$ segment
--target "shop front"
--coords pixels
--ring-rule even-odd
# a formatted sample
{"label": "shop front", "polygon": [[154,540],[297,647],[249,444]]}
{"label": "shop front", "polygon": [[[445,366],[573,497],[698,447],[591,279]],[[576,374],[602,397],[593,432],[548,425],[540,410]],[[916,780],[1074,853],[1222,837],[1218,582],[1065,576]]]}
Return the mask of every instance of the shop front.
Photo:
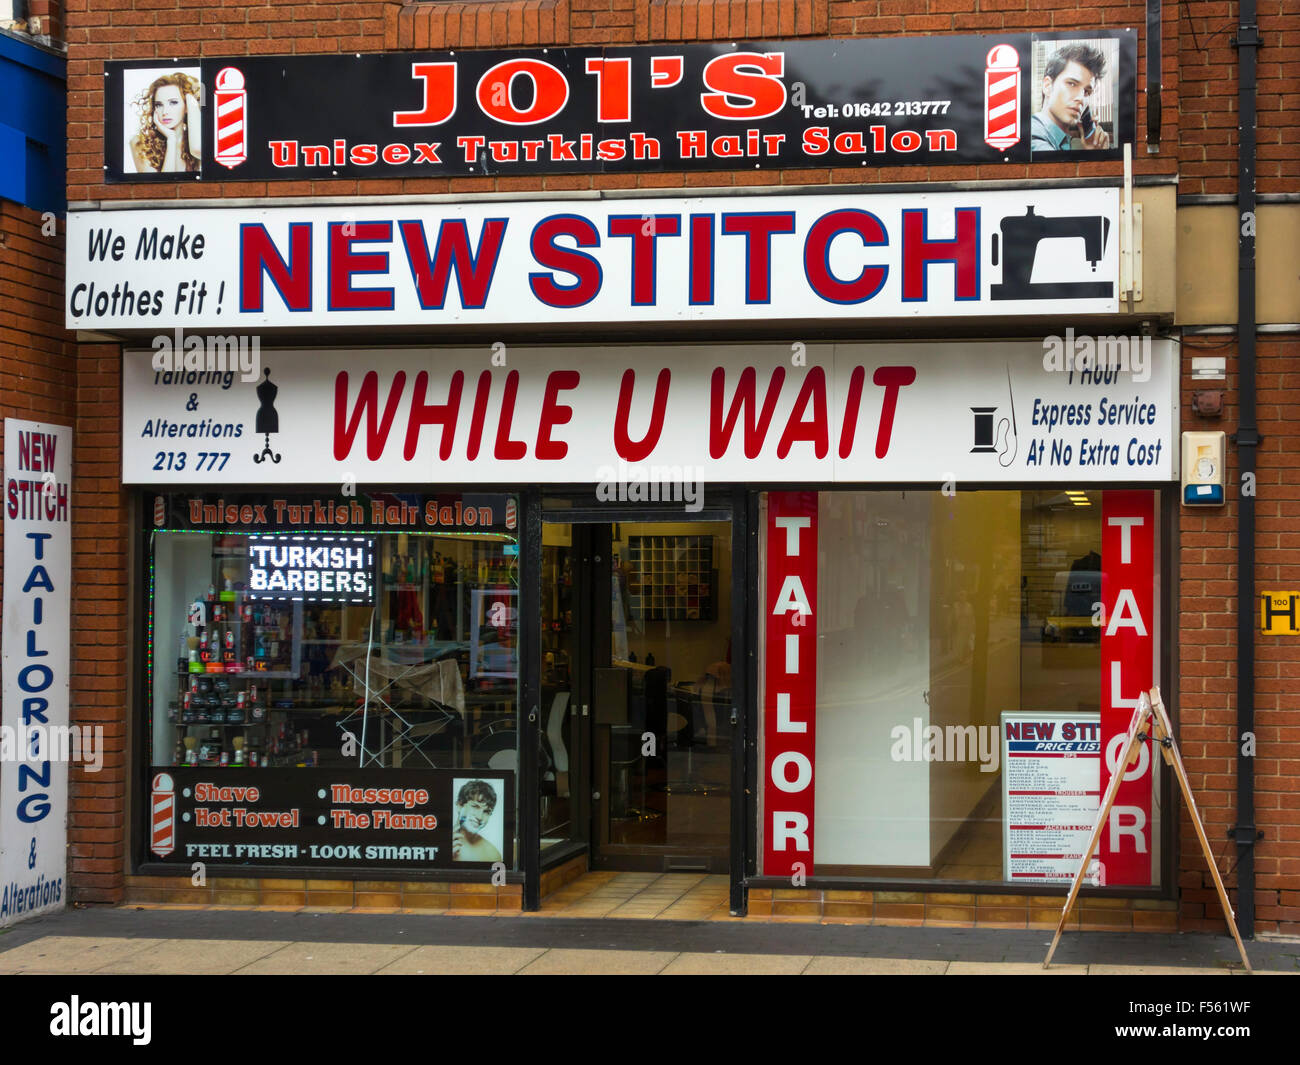
{"label": "shop front", "polygon": [[[734,913],[781,896],[835,904],[869,891],[1038,897],[1069,880],[1139,690],[1172,677],[1169,594],[1178,467],[1177,344],[1144,328],[1121,268],[1121,187],[871,193],[245,206],[87,212],[70,217],[70,246],[91,252],[70,271],[68,320],[122,336],[122,480],[135,502],[130,874],[237,879],[267,902],[283,883],[480,885],[533,909],[553,883],[577,869],[725,874]],[[1166,788],[1150,753],[1127,773],[1092,883],[1120,899],[1169,899],[1172,886]],[[94,249],[137,249],[128,278]],[[151,250],[185,246],[186,270]]]}
{"label": "shop front", "polygon": [[[211,877],[521,884],[524,905],[537,905],[543,876],[560,868],[726,873],[737,913],[751,891],[952,890],[1039,894],[1065,882],[1097,807],[1105,742],[1123,733],[1136,692],[1168,676],[1168,554],[1175,345],[1157,340],[1129,368],[1056,370],[1044,339],[885,343],[510,346],[507,366],[489,370],[492,348],[262,349],[258,375],[161,368],[156,351],[124,354],[124,461],[139,500],[140,643],[134,870],[148,877],[202,869]],[[1110,891],[1157,897],[1169,880],[1158,768],[1147,758],[1133,775],[1092,879]],[[400,484],[391,470],[429,469]]]}

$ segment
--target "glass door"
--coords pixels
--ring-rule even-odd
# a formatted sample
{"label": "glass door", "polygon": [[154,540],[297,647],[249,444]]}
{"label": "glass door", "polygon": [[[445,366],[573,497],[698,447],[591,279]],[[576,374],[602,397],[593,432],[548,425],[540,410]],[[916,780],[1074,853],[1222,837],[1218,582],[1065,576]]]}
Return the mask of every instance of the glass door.
{"label": "glass door", "polygon": [[732,783],[732,526],[730,521],[646,521],[629,522],[542,522],[541,732],[540,809],[542,866],[589,848],[592,869],[728,872],[730,859]]}
{"label": "glass door", "polygon": [[539,794],[540,850],[542,865],[549,865],[585,851],[589,839],[590,805],[590,691],[593,611],[590,606],[593,588],[591,526],[558,522],[542,523],[540,717]]}

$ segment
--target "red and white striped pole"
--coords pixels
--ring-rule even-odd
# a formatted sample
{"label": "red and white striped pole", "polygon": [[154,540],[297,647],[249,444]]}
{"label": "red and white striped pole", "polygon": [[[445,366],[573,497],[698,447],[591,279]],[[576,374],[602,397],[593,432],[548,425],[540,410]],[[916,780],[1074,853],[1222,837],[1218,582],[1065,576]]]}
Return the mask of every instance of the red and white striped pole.
{"label": "red and white striped pole", "polygon": [[215,149],[214,157],[217,163],[232,169],[245,161],[247,157],[246,116],[247,95],[244,88],[244,77],[241,71],[233,67],[225,67],[217,74],[214,95],[216,118]]}
{"label": "red and white striped pole", "polygon": [[1020,78],[1019,57],[1015,47],[1001,43],[990,50],[987,57],[984,81],[985,115],[985,142],[1004,152],[1021,140],[1019,96],[1020,92]]}
{"label": "red and white striped pole", "polygon": [[151,851],[160,857],[165,857],[175,850],[175,803],[174,784],[170,775],[166,773],[157,773],[153,779],[151,798]]}

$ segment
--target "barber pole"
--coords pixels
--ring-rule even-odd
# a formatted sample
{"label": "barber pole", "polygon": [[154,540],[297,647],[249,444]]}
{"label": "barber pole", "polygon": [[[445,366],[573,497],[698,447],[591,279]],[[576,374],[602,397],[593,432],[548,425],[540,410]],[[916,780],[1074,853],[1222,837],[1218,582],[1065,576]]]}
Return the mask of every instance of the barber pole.
{"label": "barber pole", "polygon": [[1019,142],[1021,138],[1019,97],[1020,93],[1020,78],[1019,57],[1016,49],[1003,43],[991,49],[987,57],[984,81],[985,121],[985,142],[998,150],[1005,151]]}
{"label": "barber pole", "polygon": [[175,805],[174,784],[170,775],[166,773],[157,773],[153,779],[151,799],[152,814],[151,827],[151,851],[160,857],[165,857],[171,854],[175,848]]}
{"label": "barber pole", "polygon": [[506,501],[505,516],[505,521],[507,529],[515,529],[517,522],[517,506],[513,496]]}
{"label": "barber pole", "polygon": [[215,147],[214,158],[219,164],[232,169],[245,161],[247,156],[246,113],[246,97],[244,77],[241,71],[233,67],[225,67],[217,74],[214,94],[216,118]]}
{"label": "barber pole", "polygon": [[161,527],[165,524],[166,518],[166,502],[162,495],[155,495],[153,520],[156,527]]}

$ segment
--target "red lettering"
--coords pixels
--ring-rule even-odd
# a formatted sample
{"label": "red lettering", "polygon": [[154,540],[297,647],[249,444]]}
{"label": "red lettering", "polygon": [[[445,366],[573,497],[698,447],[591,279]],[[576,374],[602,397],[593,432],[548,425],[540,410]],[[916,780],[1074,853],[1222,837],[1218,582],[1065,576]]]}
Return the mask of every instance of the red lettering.
{"label": "red lettering", "polygon": [[394,127],[436,125],[446,121],[453,116],[456,110],[456,63],[412,63],[412,76],[422,82],[422,110],[407,112],[394,112],[392,120]]}
{"label": "red lettering", "polygon": [[858,417],[865,379],[865,369],[861,366],[855,366],[851,374],[840,437],[839,458],[846,458],[850,455],[855,440]]}
{"label": "red lettering", "polygon": [[554,242],[561,236],[571,237],[579,247],[597,247],[600,243],[599,232],[589,220],[575,215],[555,215],[544,219],[535,227],[530,240],[531,253],[538,266],[570,274],[577,280],[571,285],[561,285],[555,279],[554,273],[533,272],[529,274],[529,282],[534,295],[547,306],[558,308],[574,308],[590,302],[601,290],[602,272],[598,259],[577,250],[560,246]]}
{"label": "red lettering", "polygon": [[[816,366],[809,370],[791,413],[778,446],[777,459],[785,459],[796,440],[807,440],[813,443],[816,457],[820,459],[825,457],[829,449],[829,434],[825,374],[822,367]],[[811,401],[813,410],[811,422],[805,418],[805,411]]]}
{"label": "red lettering", "polygon": [[653,88],[668,88],[680,83],[684,75],[684,59],[681,55],[673,56],[656,55],[651,58],[651,84]]}
{"label": "red lettering", "polygon": [[896,412],[899,389],[914,383],[916,376],[915,367],[890,366],[878,368],[873,375],[873,384],[885,388],[876,443],[875,454],[877,458],[884,458],[888,451]]}
{"label": "red lettering", "polygon": [[580,382],[580,374],[573,370],[558,370],[548,374],[543,399],[535,451],[535,456],[541,460],[559,460],[567,456],[568,446],[566,442],[551,440],[551,433],[554,427],[569,422],[572,418],[572,407],[556,402],[560,391],[576,389]]}
{"label": "red lettering", "polygon": [[467,458],[472,461],[476,459],[479,453],[486,415],[486,411],[491,385],[492,375],[491,371],[483,370],[480,375],[476,391],[471,420],[470,436],[467,448]]}
{"label": "red lettering", "polygon": [[429,374],[423,370],[416,375],[404,451],[404,459],[409,462],[415,455],[421,429],[428,424],[441,424],[443,428],[440,446],[440,460],[447,461],[451,455],[464,378],[463,371],[457,370],[452,375],[447,402],[442,404],[429,404],[425,402]]}
{"label": "red lettering", "polygon": [[714,216],[710,214],[697,214],[690,217],[689,268],[690,304],[695,305],[711,305],[714,300],[714,278],[713,273],[714,251]]}
{"label": "red lettering", "polygon": [[867,248],[888,245],[888,236],[879,218],[866,210],[842,209],[821,216],[812,226],[805,242],[804,255],[805,272],[811,286],[818,296],[829,302],[848,304],[865,302],[879,292],[888,274],[888,266],[864,266],[856,278],[845,281],[835,276],[830,269],[829,254],[832,241],[841,233],[856,233]]}
{"label": "red lettering", "polygon": [[614,426],[614,437],[616,450],[620,457],[629,462],[639,461],[649,456],[657,445],[663,430],[671,374],[669,368],[662,368],[659,373],[656,382],[649,427],[639,442],[631,440],[628,430],[631,406],[636,374],[634,369],[627,369],[622,376]]}
{"label": "red lettering", "polygon": [[955,210],[957,235],[952,239],[928,239],[927,209],[919,208],[902,210],[903,234],[902,260],[904,301],[925,301],[928,297],[927,289],[928,269],[931,263],[955,263],[954,298],[958,300],[978,300],[978,267],[980,250],[979,213],[978,208],[959,208]]}
{"label": "red lettering", "polygon": [[704,66],[703,83],[711,91],[700,95],[701,106],[713,117],[730,120],[755,120],[773,116],[785,107],[787,95],[785,86],[781,78],[784,72],[784,53],[741,52],[716,57]]}
{"label": "red lettering", "polygon": [[521,441],[510,440],[510,435],[518,389],[519,373],[515,370],[510,370],[507,375],[493,457],[502,461],[518,460],[526,456],[527,452],[526,444]]}
{"label": "red lettering", "polygon": [[755,459],[761,451],[779,396],[785,373],[784,368],[779,366],[773,370],[761,412],[756,419],[754,413],[756,399],[756,369],[747,366],[741,373],[738,385],[724,420],[719,425],[719,417],[723,403],[723,391],[725,383],[725,370],[718,366],[711,375],[710,435],[710,456],[715,459],[721,458],[727,451],[742,406],[747,415],[744,427],[744,450],[746,458]]}
{"label": "red lettering", "polygon": [[632,237],[632,305],[654,305],[656,301],[656,241],[659,236],[677,236],[680,232],[680,215],[630,216],[610,216],[608,224],[609,236]]}
{"label": "red lettering", "polygon": [[405,371],[398,371],[394,376],[382,416],[376,425],[376,413],[378,405],[378,373],[370,370],[364,377],[351,418],[347,417],[349,374],[342,370],[335,380],[334,459],[343,461],[351,452],[355,436],[363,414],[366,418],[366,455],[368,460],[375,461],[382,455],[404,387]]}
{"label": "red lettering", "polygon": [[260,223],[245,223],[240,226],[240,311],[248,313],[260,313],[264,310],[262,280],[264,271],[289,311],[311,311],[312,243],[312,222],[298,222],[289,224],[289,262],[282,259],[265,226]]}
{"label": "red lettering", "polygon": [[329,310],[392,310],[394,306],[394,293],[391,287],[356,289],[352,287],[352,275],[359,273],[388,273],[388,252],[359,253],[352,250],[353,242],[367,242],[392,241],[391,223],[386,221],[348,223],[334,222],[329,224]]}
{"label": "red lettering", "polygon": [[382,155],[383,161],[391,165],[403,165],[411,159],[411,151],[406,145],[398,143],[388,144],[383,150]]}
{"label": "red lettering", "polygon": [[585,72],[597,78],[597,122],[629,122],[631,118],[631,58],[587,58],[585,66]]}
{"label": "red lettering", "polygon": [[454,272],[461,304],[464,309],[480,309],[485,306],[507,226],[507,218],[490,218],[483,221],[476,251],[470,247],[466,221],[459,219],[444,219],[439,226],[434,255],[430,258],[422,223],[415,221],[399,222],[399,229],[416,284],[417,295],[422,309],[442,309],[446,299],[450,275]]}
{"label": "red lettering", "polygon": [[770,250],[772,234],[786,234],[795,232],[794,212],[777,212],[765,213],[757,212],[750,214],[723,214],[722,219],[722,233],[727,234],[743,234],[746,242],[746,302],[750,304],[764,304],[770,302]]}
{"label": "red lettering", "polygon": [[[490,68],[479,81],[476,93],[479,105],[485,115],[507,125],[531,125],[547,121],[561,112],[567,103],[570,88],[562,72],[550,64],[536,58],[522,57],[509,59]],[[527,78],[532,85],[533,97],[529,106],[522,110],[515,107],[512,97],[515,78]]]}

